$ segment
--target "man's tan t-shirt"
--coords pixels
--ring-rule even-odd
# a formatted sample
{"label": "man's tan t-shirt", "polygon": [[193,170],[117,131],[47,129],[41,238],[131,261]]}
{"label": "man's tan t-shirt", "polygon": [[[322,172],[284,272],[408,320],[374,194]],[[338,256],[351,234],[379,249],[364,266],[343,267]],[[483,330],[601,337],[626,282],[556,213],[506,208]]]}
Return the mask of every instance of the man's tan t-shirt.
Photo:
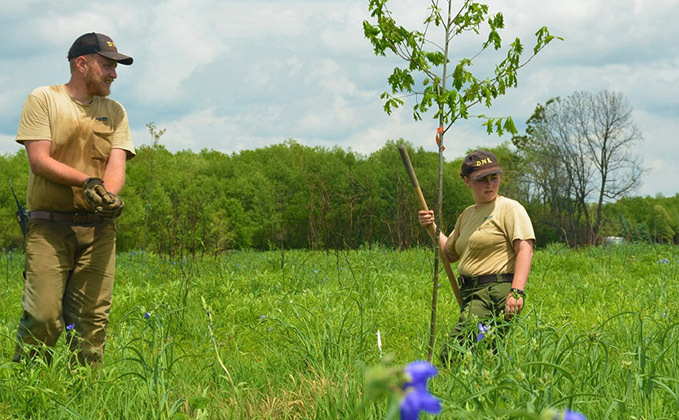
{"label": "man's tan t-shirt", "polygon": [[[64,85],[37,88],[29,96],[23,108],[18,129],[16,141],[22,144],[28,140],[51,140],[50,154],[52,158],[93,177],[103,178],[111,149],[116,148],[126,150],[129,159],[135,155],[135,149],[131,140],[128,120],[126,112],[122,105],[112,99],[95,96],[90,104],[83,104],[71,98]],[[68,212],[92,211],[81,188],[58,184],[30,172],[29,176],[27,196],[27,210],[44,210]]]}
{"label": "man's tan t-shirt", "polygon": [[458,271],[460,275],[469,276],[476,276],[488,274],[504,274],[513,273],[515,269],[516,255],[513,246],[513,240],[534,240],[535,236],[530,219],[524,207],[516,201],[499,195],[494,201],[477,206],[473,205],[465,209],[458,218],[454,229],[446,243],[446,248],[448,253],[459,257]]}

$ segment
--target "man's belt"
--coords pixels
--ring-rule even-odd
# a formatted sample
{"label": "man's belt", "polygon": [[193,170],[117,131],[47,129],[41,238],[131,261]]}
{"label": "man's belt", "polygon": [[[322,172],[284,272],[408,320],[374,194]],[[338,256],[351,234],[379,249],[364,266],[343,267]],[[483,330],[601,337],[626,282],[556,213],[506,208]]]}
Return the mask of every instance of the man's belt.
{"label": "man's belt", "polygon": [[508,274],[493,274],[477,276],[459,276],[460,284],[462,287],[480,285],[495,282],[499,283],[506,282],[512,282],[514,274],[510,273]]}
{"label": "man's belt", "polygon": [[89,213],[55,212],[49,211],[37,210],[35,211],[29,211],[28,216],[29,220],[45,220],[75,224],[90,224],[99,222],[103,220],[97,213]]}

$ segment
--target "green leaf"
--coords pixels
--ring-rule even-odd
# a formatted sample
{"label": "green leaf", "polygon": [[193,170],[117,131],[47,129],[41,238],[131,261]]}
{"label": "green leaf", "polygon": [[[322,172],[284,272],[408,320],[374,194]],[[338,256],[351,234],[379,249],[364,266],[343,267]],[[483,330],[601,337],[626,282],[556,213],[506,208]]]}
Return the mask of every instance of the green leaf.
{"label": "green leaf", "polygon": [[437,66],[441,65],[445,62],[447,62],[446,58],[444,54],[440,52],[427,52],[423,55],[425,55],[427,59],[432,65]]}
{"label": "green leaf", "polygon": [[487,119],[482,125],[486,127],[486,130],[487,134],[492,134],[493,132],[493,119],[491,118],[487,118]]}
{"label": "green leaf", "polygon": [[515,135],[519,133],[511,117],[507,117],[503,126],[504,130],[505,130]]}
{"label": "green leaf", "polygon": [[500,118],[495,121],[495,130],[497,134],[501,136],[504,133],[503,128],[502,122],[503,120],[504,119]]}
{"label": "green leaf", "polygon": [[389,115],[391,114],[392,110],[392,108],[398,108],[405,103],[401,99],[393,97],[386,92],[384,92],[381,96],[382,99],[388,99],[385,101],[384,108],[385,112]]}
{"label": "green leaf", "polygon": [[501,38],[497,31],[493,30],[491,30],[488,36],[488,37],[487,41],[483,44],[484,49],[485,48],[492,43],[494,47],[495,51],[501,48]]}

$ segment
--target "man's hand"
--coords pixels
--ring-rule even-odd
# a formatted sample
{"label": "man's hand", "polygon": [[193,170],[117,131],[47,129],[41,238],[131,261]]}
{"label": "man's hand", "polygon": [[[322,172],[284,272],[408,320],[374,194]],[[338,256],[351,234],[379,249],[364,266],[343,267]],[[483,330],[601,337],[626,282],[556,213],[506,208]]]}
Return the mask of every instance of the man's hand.
{"label": "man's hand", "polygon": [[85,193],[86,198],[88,202],[95,210],[99,207],[101,207],[104,202],[104,196],[108,193],[103,185],[102,179],[93,177],[85,180],[82,187]]}
{"label": "man's hand", "polygon": [[104,198],[105,200],[103,205],[94,211],[103,218],[117,218],[122,212],[124,207],[124,203],[121,197],[113,193],[107,192],[107,194]]}
{"label": "man's hand", "polygon": [[83,184],[83,188],[88,202],[94,209],[96,214],[98,214],[104,218],[116,218],[121,214],[124,207],[124,203],[121,197],[106,190],[101,179],[99,178],[88,178]]}

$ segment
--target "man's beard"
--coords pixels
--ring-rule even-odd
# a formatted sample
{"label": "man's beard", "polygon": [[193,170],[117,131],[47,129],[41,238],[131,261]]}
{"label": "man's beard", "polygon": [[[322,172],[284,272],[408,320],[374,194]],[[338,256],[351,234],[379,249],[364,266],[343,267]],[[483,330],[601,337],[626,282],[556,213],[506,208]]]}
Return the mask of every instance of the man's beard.
{"label": "man's beard", "polygon": [[110,85],[105,83],[103,78],[99,77],[93,73],[95,72],[90,70],[85,73],[85,84],[88,91],[91,95],[105,97],[110,94]]}

